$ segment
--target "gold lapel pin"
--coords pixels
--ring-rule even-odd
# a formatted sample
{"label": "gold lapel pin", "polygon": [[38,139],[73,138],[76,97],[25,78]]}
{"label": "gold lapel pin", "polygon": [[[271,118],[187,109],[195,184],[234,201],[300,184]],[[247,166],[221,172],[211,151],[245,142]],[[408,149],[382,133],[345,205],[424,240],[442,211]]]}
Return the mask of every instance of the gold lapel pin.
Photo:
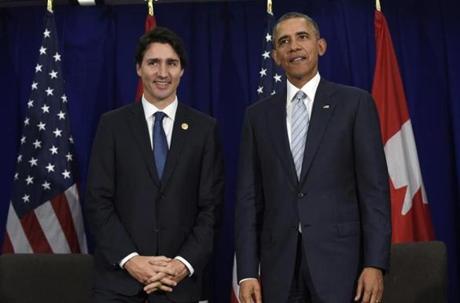
{"label": "gold lapel pin", "polygon": [[186,123],[182,123],[181,126],[181,127],[183,130],[187,130],[189,127],[190,126]]}
{"label": "gold lapel pin", "polygon": [[330,105],[326,104],[328,105],[324,105],[323,108],[324,109],[329,109],[330,107]]}

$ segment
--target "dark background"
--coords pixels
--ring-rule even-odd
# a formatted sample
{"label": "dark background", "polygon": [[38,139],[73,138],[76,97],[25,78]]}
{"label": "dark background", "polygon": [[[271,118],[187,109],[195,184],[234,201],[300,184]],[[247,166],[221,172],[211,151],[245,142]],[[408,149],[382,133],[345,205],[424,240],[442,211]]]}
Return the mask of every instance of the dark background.
{"label": "dark background", "polygon": [[[460,302],[459,287],[459,234],[460,111],[460,4],[453,0],[383,0],[382,5],[389,24],[404,83],[423,176],[437,239],[444,241],[448,245],[449,263],[450,302]],[[190,61],[179,89],[179,100],[214,116],[219,120],[226,161],[226,189],[225,216],[214,262],[214,302],[229,302],[233,246],[234,189],[240,130],[244,108],[255,100],[265,19],[265,1],[249,1],[209,3],[160,3],[154,7],[158,25],[170,27],[183,37]],[[55,7],[55,11],[73,134],[76,142],[81,188],[85,187],[90,148],[99,117],[103,112],[133,101],[137,82],[134,65],[134,51],[138,37],[143,33],[146,10],[145,5],[131,5],[84,7],[63,5]],[[0,242],[3,236],[22,123],[43,32],[44,7],[0,8]],[[328,51],[320,61],[320,74],[327,79],[370,90],[373,77],[375,54],[374,29],[374,0],[274,0],[275,17],[292,10],[307,13],[318,21],[322,36],[328,40]]]}

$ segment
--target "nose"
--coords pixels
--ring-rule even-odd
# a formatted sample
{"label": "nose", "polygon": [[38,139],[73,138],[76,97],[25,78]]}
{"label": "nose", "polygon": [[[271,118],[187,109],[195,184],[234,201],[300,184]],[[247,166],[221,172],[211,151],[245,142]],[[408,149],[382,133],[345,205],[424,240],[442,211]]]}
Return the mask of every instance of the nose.
{"label": "nose", "polygon": [[290,50],[291,51],[295,51],[299,49],[300,49],[300,47],[296,39],[292,39],[289,44]]}
{"label": "nose", "polygon": [[162,77],[166,77],[167,75],[167,68],[166,64],[163,63],[159,65],[158,71],[158,75]]}

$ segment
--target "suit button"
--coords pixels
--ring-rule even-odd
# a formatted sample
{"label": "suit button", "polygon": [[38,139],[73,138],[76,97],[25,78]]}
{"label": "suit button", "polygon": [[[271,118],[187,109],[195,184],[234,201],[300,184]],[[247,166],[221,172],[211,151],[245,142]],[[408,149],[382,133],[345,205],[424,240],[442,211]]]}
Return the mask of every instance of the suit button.
{"label": "suit button", "polygon": [[299,191],[298,196],[299,199],[304,197],[306,195],[304,193],[300,192]]}

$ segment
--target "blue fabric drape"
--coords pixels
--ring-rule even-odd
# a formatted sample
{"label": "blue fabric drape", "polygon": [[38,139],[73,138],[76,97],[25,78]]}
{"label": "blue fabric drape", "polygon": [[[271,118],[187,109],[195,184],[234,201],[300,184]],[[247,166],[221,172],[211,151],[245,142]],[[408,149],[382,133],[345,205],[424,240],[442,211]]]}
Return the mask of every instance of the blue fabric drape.
{"label": "blue fabric drape", "polygon": [[[453,0],[383,0],[382,5],[390,27],[404,83],[436,236],[448,245],[449,263],[450,302],[459,302],[460,218],[459,180],[460,162],[460,4]],[[179,100],[216,117],[219,121],[226,162],[226,199],[222,229],[217,241],[217,253],[213,264],[213,302],[228,302],[230,290],[233,253],[233,219],[235,176],[241,124],[244,108],[255,100],[261,56],[262,38],[265,22],[265,1],[239,1],[231,3],[159,4],[155,10],[158,25],[172,28],[182,36],[186,46],[190,63],[184,75],[179,91]],[[76,143],[76,151],[80,174],[80,189],[85,187],[90,150],[97,122],[103,112],[133,101],[137,82],[134,63],[134,52],[138,37],[143,33],[146,10],[142,5],[88,7],[60,6],[55,8],[72,129]],[[43,30],[44,7],[0,8],[0,133],[3,145],[0,152],[0,242],[3,236],[21,129]],[[275,16],[294,10],[307,13],[318,21],[322,35],[328,42],[327,52],[320,62],[320,74],[328,79],[370,90],[374,71],[375,51],[373,15],[374,2],[366,0],[274,0]]]}

